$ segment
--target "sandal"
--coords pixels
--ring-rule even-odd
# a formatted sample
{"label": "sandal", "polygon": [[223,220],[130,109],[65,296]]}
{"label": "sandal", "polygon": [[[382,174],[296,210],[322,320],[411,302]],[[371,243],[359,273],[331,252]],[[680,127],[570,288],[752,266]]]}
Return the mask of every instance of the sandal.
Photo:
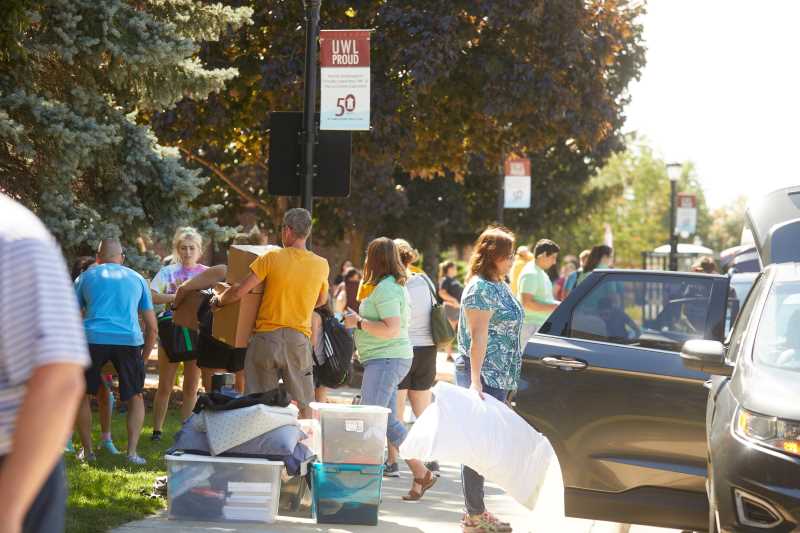
{"label": "sandal", "polygon": [[502,521],[494,515],[488,511],[485,511],[482,516],[486,520],[496,526],[498,531],[501,532],[508,533],[512,531],[511,523]]}
{"label": "sandal", "polygon": [[485,512],[481,515],[474,519],[465,514],[461,523],[463,533],[510,533],[512,529],[510,524],[506,522],[502,522],[489,512]]}
{"label": "sandal", "polygon": [[407,495],[401,496],[404,501],[419,501],[429,489],[435,485],[438,480],[438,478],[432,474],[429,470],[424,478],[414,478],[414,484],[420,485],[422,491],[418,492],[412,488]]}

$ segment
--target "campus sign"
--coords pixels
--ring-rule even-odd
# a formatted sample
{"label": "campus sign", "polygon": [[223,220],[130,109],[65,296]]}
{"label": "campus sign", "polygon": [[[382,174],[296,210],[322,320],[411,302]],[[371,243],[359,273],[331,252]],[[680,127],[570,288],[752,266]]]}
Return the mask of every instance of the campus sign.
{"label": "campus sign", "polygon": [[676,233],[680,235],[690,235],[696,233],[697,221],[697,197],[693,194],[679,193],[677,197],[676,222]]}
{"label": "campus sign", "polygon": [[321,97],[320,102],[321,130],[369,130],[370,126],[370,30],[320,30]]}
{"label": "campus sign", "polygon": [[531,164],[529,159],[521,158],[510,158],[505,161],[504,203],[504,207],[508,209],[526,209],[530,207],[531,201]]}

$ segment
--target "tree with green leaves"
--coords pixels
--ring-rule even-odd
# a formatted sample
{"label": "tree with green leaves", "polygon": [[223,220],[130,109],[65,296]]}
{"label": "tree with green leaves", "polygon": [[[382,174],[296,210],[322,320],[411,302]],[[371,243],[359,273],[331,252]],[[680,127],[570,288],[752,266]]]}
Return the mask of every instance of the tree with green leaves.
{"label": "tree with green leaves", "polygon": [[711,215],[712,222],[708,230],[708,245],[716,251],[720,252],[727,249],[741,244],[742,233],[745,225],[745,215],[747,204],[747,197],[741,196],[732,201],[711,211]]}
{"label": "tree with green leaves", "polygon": [[[632,138],[626,151],[613,155],[579,194],[585,197],[598,196],[603,199],[592,205],[587,205],[584,211],[576,215],[568,235],[555,235],[564,250],[576,254],[581,250],[604,242],[605,226],[610,225],[613,234],[615,258],[618,267],[641,268],[641,254],[669,242],[669,224],[670,184],[666,169],[666,162],[655,154],[652,148],[644,142]],[[711,225],[711,219],[701,184],[692,162],[683,163],[682,173],[678,183],[678,191],[697,195],[698,219],[696,236],[705,242]],[[693,235],[679,239],[691,242]]]}
{"label": "tree with green leaves", "polygon": [[[431,250],[472,235],[496,214],[497,168],[505,155],[512,152],[534,158],[537,212],[507,213],[509,225],[532,233],[546,228],[543,224],[574,212],[580,200],[575,194],[611,154],[623,147],[621,135],[629,81],[637,78],[644,63],[640,3],[621,0],[564,1],[550,0],[491,2],[469,0],[418,2],[409,0],[327,1],[322,2],[321,27],[332,29],[371,28],[372,131],[354,133],[351,198],[318,200],[319,238],[333,243],[349,235],[355,255],[362,252],[364,240],[379,234],[420,235],[418,246]],[[259,206],[266,217],[285,207],[266,195],[265,181],[268,169],[269,111],[302,110],[303,40],[304,33],[302,2],[238,0],[255,9],[254,24],[204,48],[201,57],[211,65],[232,65],[242,74],[223,91],[202,102],[187,100],[153,119],[161,142],[180,147],[186,157],[213,171],[216,178],[204,189],[206,201],[227,204],[231,220],[243,204]],[[442,217],[430,226],[427,214],[444,185],[439,179],[449,179],[447,209],[432,212]],[[411,186],[396,176],[430,180]]]}
{"label": "tree with green leaves", "polygon": [[139,267],[155,267],[157,257],[137,254],[137,239],[168,241],[177,226],[196,223],[207,235],[222,236],[225,232],[215,221],[216,206],[195,202],[208,181],[197,171],[184,167],[176,149],[163,146],[140,117],[169,108],[184,98],[202,101],[238,75],[236,69],[221,65],[207,66],[196,57],[202,43],[212,41],[249,23],[253,11],[248,7],[233,8],[197,0],[13,0],[4,15],[0,55],[0,190],[31,207],[57,237],[68,256],[89,252],[102,237],[116,236],[126,243],[128,257]]}

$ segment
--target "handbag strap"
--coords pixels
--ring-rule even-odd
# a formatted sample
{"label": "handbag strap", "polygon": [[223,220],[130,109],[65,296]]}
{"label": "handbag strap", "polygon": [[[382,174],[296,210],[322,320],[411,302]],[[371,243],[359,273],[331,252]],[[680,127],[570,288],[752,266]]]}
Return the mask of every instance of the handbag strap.
{"label": "handbag strap", "polygon": [[441,305],[443,304],[443,300],[438,294],[432,281],[427,275],[427,274],[423,272],[418,275],[423,277],[433,297],[436,304]]}

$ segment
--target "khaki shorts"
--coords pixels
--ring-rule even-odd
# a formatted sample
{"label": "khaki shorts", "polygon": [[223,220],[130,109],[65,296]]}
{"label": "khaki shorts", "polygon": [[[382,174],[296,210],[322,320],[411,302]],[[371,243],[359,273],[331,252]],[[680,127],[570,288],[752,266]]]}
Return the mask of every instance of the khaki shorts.
{"label": "khaki shorts", "polygon": [[297,401],[300,408],[307,407],[314,399],[313,364],[311,342],[304,334],[290,328],[282,328],[274,331],[254,333],[249,343],[245,359],[246,394],[264,392],[277,388],[279,377],[282,379],[292,399]]}

